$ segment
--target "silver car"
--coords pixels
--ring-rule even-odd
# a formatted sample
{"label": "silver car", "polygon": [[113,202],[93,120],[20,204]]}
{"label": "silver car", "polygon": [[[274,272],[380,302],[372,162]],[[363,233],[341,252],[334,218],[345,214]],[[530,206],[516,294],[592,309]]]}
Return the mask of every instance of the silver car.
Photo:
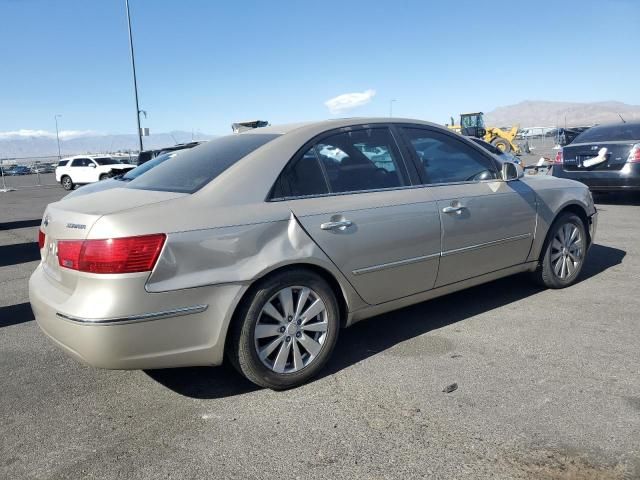
{"label": "silver car", "polygon": [[594,237],[597,215],[589,190],[581,183],[549,176],[524,178],[519,166],[503,161],[457,134],[433,124],[411,119],[362,118],[268,127],[215,139],[166,161],[118,188],[67,199],[47,206],[40,232],[41,262],[30,279],[30,301],[41,329],[71,355],[97,368],[142,369],[221,364],[225,356],[244,375],[258,385],[279,390],[298,385],[316,375],[330,357],[340,329],[369,317],[519,272],[529,272],[548,288],[562,288],[575,283]]}

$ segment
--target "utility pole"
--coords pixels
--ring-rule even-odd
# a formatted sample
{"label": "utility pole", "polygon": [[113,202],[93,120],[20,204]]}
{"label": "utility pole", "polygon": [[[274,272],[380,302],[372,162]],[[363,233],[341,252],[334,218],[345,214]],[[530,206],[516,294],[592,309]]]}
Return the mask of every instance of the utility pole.
{"label": "utility pole", "polygon": [[59,161],[61,158],[60,140],[59,137],[58,121],[58,117],[59,117],[63,116],[59,114],[54,115],[54,116],[56,127],[57,147],[58,151],[58,155]]}
{"label": "utility pole", "polygon": [[129,4],[128,0],[125,1],[127,16],[130,50],[131,61],[133,76],[134,91],[136,108],[136,116],[138,131],[139,147],[139,151],[143,151],[142,133],[140,123],[140,112],[139,106],[137,84],[135,64],[134,51],[132,33],[130,17]]}
{"label": "utility pole", "polygon": [[389,117],[393,117],[393,103],[396,102],[396,99],[391,99],[389,102]]}

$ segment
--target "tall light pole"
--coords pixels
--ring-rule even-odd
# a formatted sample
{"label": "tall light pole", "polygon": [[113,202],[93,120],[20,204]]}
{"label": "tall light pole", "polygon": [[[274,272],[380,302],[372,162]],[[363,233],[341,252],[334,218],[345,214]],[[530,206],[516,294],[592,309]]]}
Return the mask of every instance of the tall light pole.
{"label": "tall light pole", "polygon": [[391,99],[389,102],[389,117],[393,117],[393,103],[396,102],[396,99]]}
{"label": "tall light pole", "polygon": [[133,76],[134,92],[135,96],[136,110],[136,116],[138,131],[139,146],[139,150],[142,151],[143,149],[142,135],[140,123],[140,114],[141,112],[139,108],[137,85],[134,52],[132,33],[130,17],[129,4],[128,0],[125,1],[127,16],[129,37],[130,51],[131,60]]}
{"label": "tall light pole", "polygon": [[60,140],[59,138],[58,119],[58,117],[60,117],[63,115],[59,114],[54,115],[54,116],[56,127],[57,146],[58,150],[58,156],[60,160],[61,158]]}

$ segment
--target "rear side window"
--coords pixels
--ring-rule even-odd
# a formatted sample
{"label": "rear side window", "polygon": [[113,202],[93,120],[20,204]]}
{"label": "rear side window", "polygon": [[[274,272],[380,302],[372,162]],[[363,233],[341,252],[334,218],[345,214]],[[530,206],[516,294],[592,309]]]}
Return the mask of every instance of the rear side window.
{"label": "rear side window", "polygon": [[573,143],[588,143],[612,141],[640,140],[640,124],[634,123],[635,124],[619,123],[621,124],[599,126],[593,127],[583,132],[576,137]]}
{"label": "rear side window", "polygon": [[444,134],[430,130],[414,128],[403,128],[414,151],[418,161],[418,165],[425,184],[435,184],[478,181],[498,178],[498,173],[492,161],[461,141]]}
{"label": "rear side window", "polygon": [[67,160],[62,160],[58,162],[58,166],[63,167],[61,166],[65,166],[67,165],[69,161]]}
{"label": "rear side window", "polygon": [[183,152],[178,156],[169,159],[153,168],[129,183],[129,188],[187,193],[193,193],[206,185],[228,168],[247,155],[277,137],[277,134],[264,134],[250,133],[220,137]]}

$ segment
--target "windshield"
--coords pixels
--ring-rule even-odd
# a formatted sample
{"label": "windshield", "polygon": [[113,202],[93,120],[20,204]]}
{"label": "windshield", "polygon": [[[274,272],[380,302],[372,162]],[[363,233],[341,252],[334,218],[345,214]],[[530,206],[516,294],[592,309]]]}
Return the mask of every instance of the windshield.
{"label": "windshield", "polygon": [[573,142],[574,144],[610,141],[640,140],[640,124],[636,123],[632,124],[628,123],[619,123],[621,124],[596,126],[585,131],[578,135]]}
{"label": "windshield", "polygon": [[120,162],[114,159],[108,157],[104,157],[102,158],[94,158],[93,160],[99,165],[109,165],[120,164]]}
{"label": "windshield", "polygon": [[201,145],[182,152],[178,155],[163,162],[130,182],[128,188],[186,193],[193,193],[207,184],[228,168],[247,155],[277,137],[277,134],[263,134],[251,133],[219,137]]}
{"label": "windshield", "polygon": [[120,178],[126,180],[132,180],[138,177],[149,170],[169,159],[177,155],[177,152],[173,152],[171,153],[167,153],[160,155],[152,160],[148,161],[141,165],[129,171]]}

